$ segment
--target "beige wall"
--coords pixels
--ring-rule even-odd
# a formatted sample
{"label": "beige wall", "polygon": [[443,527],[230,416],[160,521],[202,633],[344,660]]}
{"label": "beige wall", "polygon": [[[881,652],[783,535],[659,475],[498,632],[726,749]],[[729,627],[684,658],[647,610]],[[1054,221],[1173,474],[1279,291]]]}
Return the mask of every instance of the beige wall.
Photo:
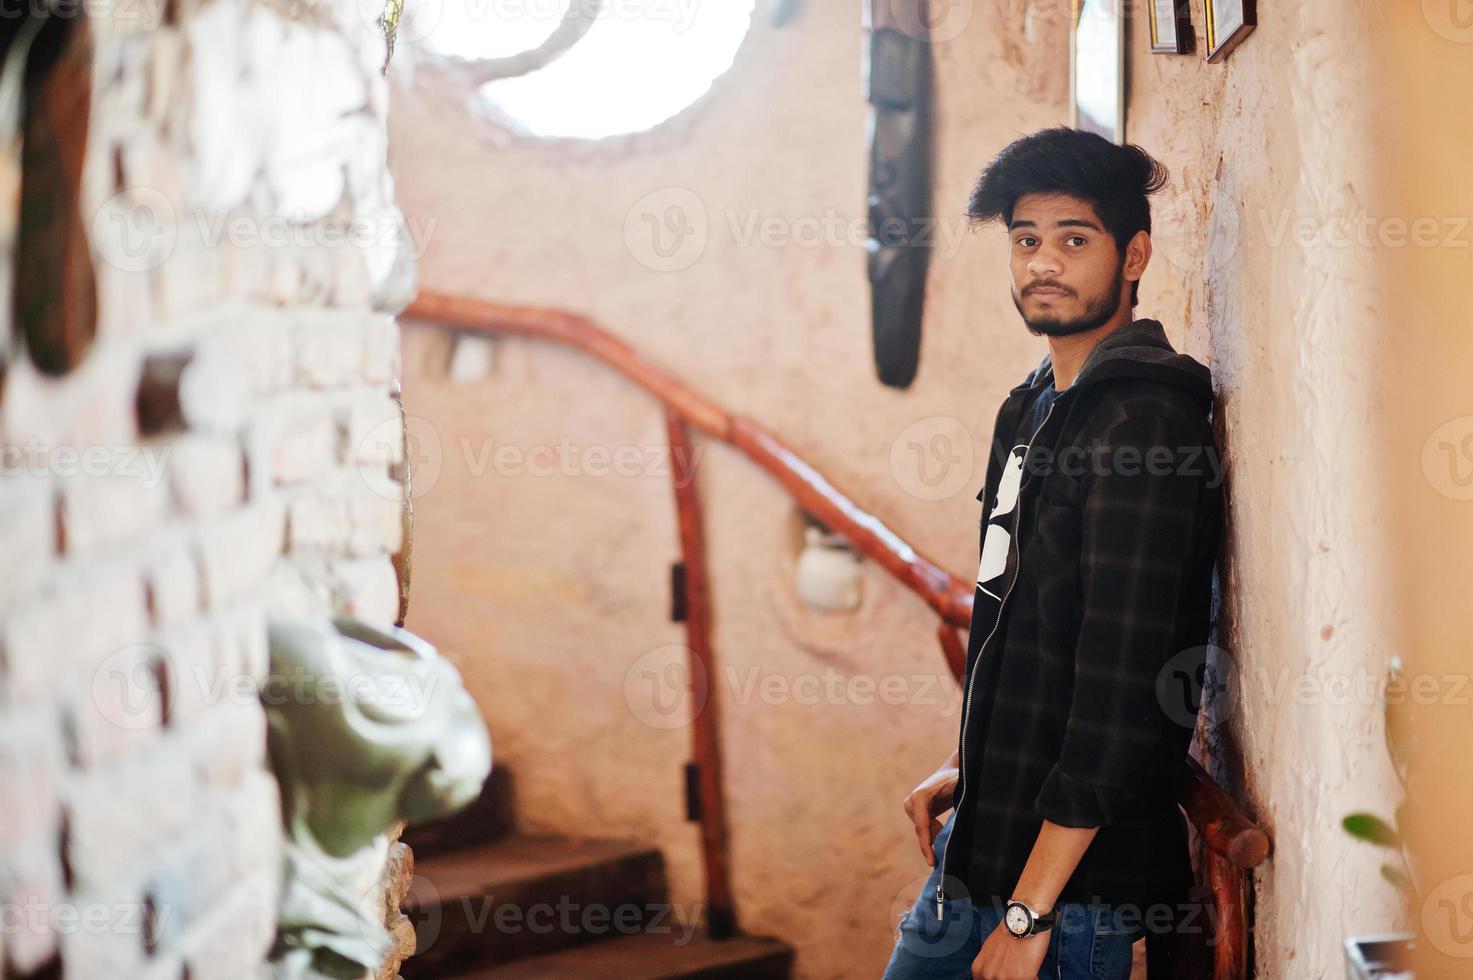
{"label": "beige wall", "polygon": [[1390,111],[1383,116],[1384,136],[1377,142],[1387,176],[1377,201],[1380,213],[1436,222],[1435,244],[1389,250],[1381,266],[1387,294],[1394,297],[1384,326],[1391,391],[1380,426],[1389,529],[1404,544],[1394,570],[1399,644],[1410,678],[1425,677],[1438,696],[1415,708],[1420,745],[1414,778],[1419,784],[1409,826],[1421,888],[1411,924],[1420,931],[1418,977],[1446,980],[1468,976],[1473,950],[1469,927],[1473,911],[1473,838],[1467,830],[1473,790],[1467,747],[1473,743],[1473,717],[1468,696],[1469,654],[1467,604],[1469,556],[1473,551],[1472,489],[1468,477],[1473,417],[1468,380],[1473,358],[1473,333],[1468,330],[1468,281],[1473,193],[1467,178],[1470,124],[1467,102],[1456,96],[1473,84],[1473,30],[1451,19],[1452,8],[1433,5],[1389,17],[1384,79]]}
{"label": "beige wall", "polygon": [[[1371,4],[1264,9],[1260,28],[1224,67],[1193,57],[1150,56],[1137,32],[1128,136],[1167,162],[1175,179],[1157,209],[1157,251],[1138,312],[1162,319],[1175,344],[1213,365],[1231,474],[1232,521],[1223,642],[1240,666],[1240,698],[1219,709],[1221,758],[1241,758],[1246,799],[1277,837],[1278,854],[1257,876],[1258,975],[1277,978],[1337,975],[1342,937],[1395,926],[1395,906],[1372,853],[1337,828],[1350,809],[1386,809],[1390,791],[1374,702],[1339,703],[1336,682],[1378,678],[1390,645],[1375,454],[1367,433],[1377,411],[1374,252],[1295,239],[1357,208],[1373,177],[1368,82],[1356,66],[1370,33]],[[918,546],[964,577],[976,562],[977,489],[995,405],[1046,349],[1022,329],[1007,297],[1002,236],[949,222],[932,272],[920,375],[907,393],[878,386],[870,361],[862,248],[738,244],[728,221],[861,218],[866,179],[857,10],[813,2],[782,31],[759,21],[732,70],[697,108],[650,135],[577,149],[522,144],[472,127],[462,108],[425,85],[396,90],[390,153],[407,213],[429,231],[421,278],[434,289],[586,311],[732,408],[751,413]],[[517,772],[523,820],[536,827],[663,840],[679,903],[701,900],[695,829],[682,821],[680,775],[689,733],[661,728],[636,678],[683,635],[667,621],[666,566],[677,554],[667,477],[596,475],[590,456],[570,458],[571,475],[530,476],[520,454],[538,447],[637,447],[648,461],[664,442],[662,418],[651,400],[583,357],[519,341],[497,342],[491,376],[467,385],[447,381],[448,341],[415,326],[406,331],[405,397],[434,477],[420,484],[412,626],[450,652],[491,720],[501,764]],[[926,873],[898,802],[955,744],[959,704],[932,637],[933,616],[869,565],[859,611],[830,617],[805,610],[793,595],[794,510],[786,495],[724,446],[706,446],[700,470],[714,585],[717,655],[738,677],[722,686],[736,897],[742,926],[796,943],[801,976],[875,976],[889,953],[894,921]],[[961,36],[937,46],[939,122],[938,213],[958,217],[977,169],[1011,137],[1065,120],[1067,49],[1057,5],[979,4]],[[831,669],[848,679],[904,675],[912,704],[809,703],[746,692],[749,670],[793,684]],[[646,239],[626,237],[626,219],[652,204],[708,216],[704,253],[680,272],[656,272]],[[961,429],[972,441],[949,496],[923,500],[914,469],[891,470],[893,445]]]}
{"label": "beige wall", "polygon": [[[1240,757],[1245,798],[1276,840],[1275,854],[1256,876],[1257,975],[1264,977],[1323,977],[1343,972],[1340,942],[1348,936],[1389,930],[1399,922],[1393,890],[1378,875],[1381,853],[1346,836],[1338,821],[1354,809],[1390,815],[1394,798],[1375,693],[1393,647],[1380,453],[1371,432],[1388,389],[1381,375],[1383,294],[1374,278],[1379,249],[1340,242],[1361,209],[1373,209],[1376,90],[1362,61],[1375,28],[1374,4],[1260,6],[1260,26],[1222,66],[1191,57],[1139,56],[1133,69],[1129,136],[1171,166],[1174,183],[1156,209],[1158,260],[1142,289],[1142,310],[1161,315],[1178,346],[1210,361],[1219,395],[1219,432],[1228,458],[1231,517],[1222,644],[1234,659],[1237,695],[1213,729],[1222,757]],[[1137,31],[1131,50],[1149,46]]]}

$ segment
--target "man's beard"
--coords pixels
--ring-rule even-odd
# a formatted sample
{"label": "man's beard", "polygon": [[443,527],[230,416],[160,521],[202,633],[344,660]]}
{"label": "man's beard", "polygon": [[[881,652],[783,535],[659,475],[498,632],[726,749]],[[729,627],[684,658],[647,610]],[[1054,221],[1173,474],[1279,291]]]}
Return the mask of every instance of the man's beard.
{"label": "man's beard", "polygon": [[1031,319],[1024,313],[1021,298],[1014,293],[1014,303],[1028,330],[1034,336],[1062,337],[1090,331],[1101,327],[1113,317],[1119,308],[1125,284],[1123,277],[1117,274],[1112,290],[1088,303],[1080,316],[1071,320],[1064,320],[1053,314],[1037,316]]}

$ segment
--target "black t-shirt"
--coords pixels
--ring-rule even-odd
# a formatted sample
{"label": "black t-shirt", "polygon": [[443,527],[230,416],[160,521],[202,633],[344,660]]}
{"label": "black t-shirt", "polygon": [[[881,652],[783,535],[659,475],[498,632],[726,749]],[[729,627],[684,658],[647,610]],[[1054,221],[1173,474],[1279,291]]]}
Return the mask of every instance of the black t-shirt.
{"label": "black t-shirt", "polygon": [[1040,390],[1020,415],[1017,427],[1011,437],[1012,447],[1005,465],[982,545],[976,586],[994,602],[1001,602],[1009,543],[1016,515],[1015,511],[1022,478],[1023,457],[1029,441],[1045,418],[1051,405],[1059,393],[1052,382]]}

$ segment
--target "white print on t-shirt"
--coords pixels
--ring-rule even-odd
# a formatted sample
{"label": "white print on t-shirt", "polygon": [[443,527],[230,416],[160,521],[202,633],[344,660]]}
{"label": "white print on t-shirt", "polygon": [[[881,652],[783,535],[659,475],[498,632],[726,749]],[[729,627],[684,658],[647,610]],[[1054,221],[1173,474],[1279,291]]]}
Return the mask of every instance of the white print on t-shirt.
{"label": "white print on t-shirt", "polygon": [[990,518],[983,543],[978,574],[977,587],[1000,602],[1001,598],[997,591],[1001,584],[999,580],[1005,570],[1010,537],[1011,515],[1018,499],[1021,482],[1024,455],[1028,446],[1021,443],[1012,449],[1000,480],[997,503]]}

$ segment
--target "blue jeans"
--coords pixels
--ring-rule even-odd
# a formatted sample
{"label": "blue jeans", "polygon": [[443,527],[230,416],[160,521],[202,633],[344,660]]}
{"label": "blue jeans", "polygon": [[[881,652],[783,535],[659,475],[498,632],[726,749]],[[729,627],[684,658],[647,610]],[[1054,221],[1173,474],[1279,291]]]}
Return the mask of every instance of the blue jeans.
{"label": "blue jeans", "polygon": [[[883,980],[971,980],[971,965],[979,954],[983,942],[1001,922],[1002,907],[989,904],[974,906],[968,897],[946,897],[941,921],[937,919],[935,900],[942,856],[956,816],[954,810],[934,839],[936,863],[917,900],[900,921],[894,949]],[[1065,902],[1057,905],[1058,921],[1048,932],[1049,946],[1039,974],[1040,980],[1129,980],[1132,966],[1132,946],[1140,927],[1116,914],[1107,906]]]}

